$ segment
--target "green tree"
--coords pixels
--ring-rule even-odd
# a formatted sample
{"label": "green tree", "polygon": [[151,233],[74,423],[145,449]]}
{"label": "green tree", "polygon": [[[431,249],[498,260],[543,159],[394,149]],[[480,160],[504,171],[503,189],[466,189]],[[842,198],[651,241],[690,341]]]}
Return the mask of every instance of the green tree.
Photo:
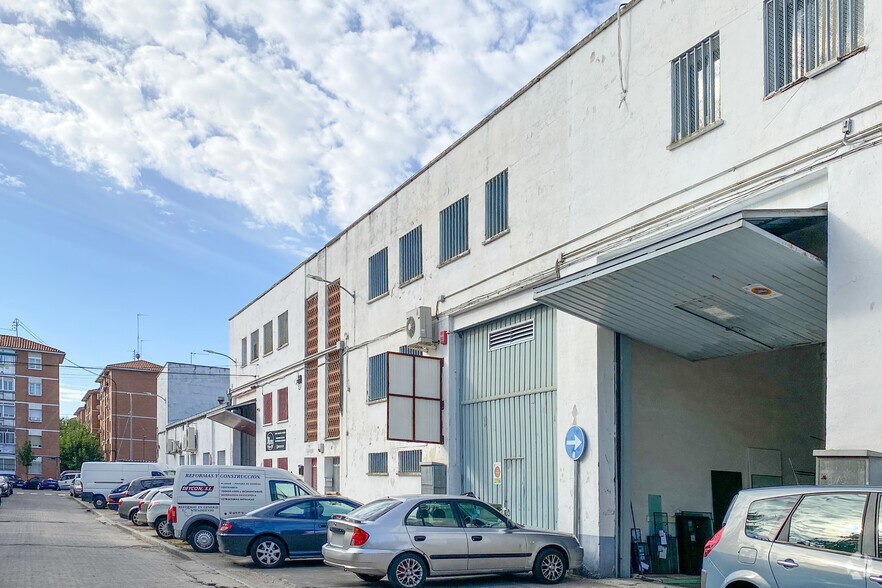
{"label": "green tree", "polygon": [[30,441],[28,441],[18,449],[16,453],[19,462],[26,470],[26,478],[30,479],[27,473],[27,469],[31,466],[35,459],[32,449]]}
{"label": "green tree", "polygon": [[100,444],[96,435],[92,433],[79,420],[72,419],[62,419],[60,425],[60,453],[61,471],[70,470],[79,470],[83,462],[90,461],[101,461],[103,457],[100,448]]}

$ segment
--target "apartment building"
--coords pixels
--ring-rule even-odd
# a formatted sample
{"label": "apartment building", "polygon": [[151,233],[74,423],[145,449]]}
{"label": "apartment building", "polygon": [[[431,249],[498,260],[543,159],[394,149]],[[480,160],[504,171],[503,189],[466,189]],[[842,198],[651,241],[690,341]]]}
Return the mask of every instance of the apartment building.
{"label": "apartment building", "polygon": [[[731,495],[743,488],[796,483],[882,483],[882,444],[875,419],[882,407],[875,369],[881,319],[874,306],[882,285],[882,211],[877,196],[882,183],[882,62],[875,46],[882,34],[882,10],[861,0],[690,0],[632,0],[391,194],[229,319],[233,405],[253,407],[258,462],[300,471],[313,486],[366,501],[388,494],[468,490],[505,510],[518,523],[576,533],[585,551],[585,567],[597,576],[631,575],[631,538],[644,543],[650,572],[690,571],[702,554],[681,541],[702,545],[705,531],[719,526]],[[416,378],[439,366],[440,378]]]}
{"label": "apartment building", "polygon": [[99,411],[98,404],[99,393],[100,389],[96,388],[87,391],[82,399],[84,406],[77,410],[78,414],[82,409],[82,415],[81,422],[93,433],[97,435],[100,429]]}
{"label": "apartment building", "polygon": [[[157,377],[163,366],[143,360],[106,365],[96,380],[99,386],[95,394],[98,417],[98,436],[105,461],[129,460],[134,461],[155,461],[157,457]],[[86,395],[87,411],[89,399],[92,394],[92,390]]]}
{"label": "apartment building", "polygon": [[[23,478],[38,475],[57,478],[59,474],[59,367],[65,356],[64,352],[37,342],[14,336],[0,335],[0,473],[16,474]],[[27,468],[19,464],[15,452],[29,440],[36,460]]]}

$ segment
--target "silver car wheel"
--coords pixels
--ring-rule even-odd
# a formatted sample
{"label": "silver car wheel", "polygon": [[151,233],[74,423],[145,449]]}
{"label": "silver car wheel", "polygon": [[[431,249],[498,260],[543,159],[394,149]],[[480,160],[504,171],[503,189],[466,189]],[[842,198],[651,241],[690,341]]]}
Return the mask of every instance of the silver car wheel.
{"label": "silver car wheel", "polygon": [[156,531],[159,536],[164,539],[168,539],[172,537],[172,533],[169,529],[169,525],[167,519],[162,519],[156,526]]}
{"label": "silver car wheel", "polygon": [[396,579],[400,585],[407,587],[414,587],[420,585],[423,580],[424,572],[422,563],[414,558],[408,557],[399,562],[395,570]]}
{"label": "silver car wheel", "polygon": [[276,564],[281,559],[281,550],[277,544],[273,541],[262,541],[256,548],[256,554],[257,558],[263,565],[272,566]]}
{"label": "silver car wheel", "polygon": [[564,572],[564,565],[562,560],[558,553],[554,552],[550,552],[541,561],[540,567],[543,578],[550,582],[556,582],[561,578]]}
{"label": "silver car wheel", "polygon": [[199,548],[203,549],[207,549],[211,548],[214,542],[213,534],[210,530],[206,529],[201,529],[195,533],[194,538],[194,542]]}

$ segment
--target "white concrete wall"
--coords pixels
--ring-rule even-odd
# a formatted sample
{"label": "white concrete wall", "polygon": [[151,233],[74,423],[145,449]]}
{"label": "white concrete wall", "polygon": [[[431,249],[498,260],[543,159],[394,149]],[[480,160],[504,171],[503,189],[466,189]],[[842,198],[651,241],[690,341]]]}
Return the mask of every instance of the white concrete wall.
{"label": "white concrete wall", "polygon": [[[602,252],[713,211],[754,207],[830,205],[830,397],[828,445],[879,448],[867,415],[851,422],[846,400],[860,398],[864,416],[878,409],[871,367],[877,331],[872,297],[879,291],[876,190],[879,161],[871,145],[838,146],[841,118],[852,116],[857,134],[882,121],[882,64],[872,48],[882,29],[882,13],[867,9],[864,17],[868,49],[791,89],[767,98],[763,94],[763,24],[761,0],[704,0],[700,2],[640,1],[622,15],[623,65],[627,96],[621,102],[615,22],[596,35],[319,252],[230,320],[230,356],[240,358],[240,340],[288,309],[290,346],[234,369],[232,385],[239,398],[256,394],[260,410],[262,393],[288,386],[290,419],[284,426],[289,430],[289,462],[292,469],[307,457],[319,458],[319,479],[324,478],[324,456],[342,455],[342,493],[364,500],[386,493],[418,491],[417,479],[365,475],[368,451],[389,451],[391,471],[399,444],[384,441],[385,404],[366,404],[367,357],[402,345],[405,312],[419,305],[432,306],[449,329],[466,327],[479,314],[489,318],[506,314],[513,300],[538,284],[587,266]],[[558,337],[580,341],[577,350],[559,346],[559,416],[578,422],[589,432],[589,458],[583,460],[580,531],[586,538],[587,568],[608,571],[607,541],[614,528],[616,512],[609,462],[610,432],[610,336],[575,320],[561,318]],[[341,293],[342,335],[349,348],[344,369],[343,435],[337,440],[325,440],[325,371],[319,371],[319,442],[303,443],[303,392],[294,382],[304,356],[304,299],[319,291],[321,350],[326,346],[325,285],[304,278],[308,272],[335,280],[356,293],[356,301]],[[721,40],[722,125],[670,151],[670,61],[717,30]],[[439,211],[468,193],[470,197],[469,255],[438,268]],[[505,168],[509,172],[510,234],[484,245],[483,184]],[[423,279],[398,287],[398,238],[420,224],[423,232]],[[368,257],[388,246],[390,294],[368,303]],[[447,443],[434,451],[434,458],[451,462],[451,489],[456,487],[455,407],[447,406],[444,425]],[[571,521],[572,481],[561,459],[560,527]],[[448,345],[432,353],[445,359],[445,399],[455,399],[456,360]],[[258,464],[262,461],[263,424],[258,425]]]}
{"label": "white concrete wall", "polygon": [[[219,450],[225,452],[225,463],[230,466],[233,462],[233,440],[232,429],[210,420],[204,415],[196,415],[191,419],[176,422],[159,432],[158,436],[160,463],[165,465],[167,469],[177,469],[180,465],[180,456],[185,457],[185,464],[189,464],[191,455],[195,455],[196,465],[203,465],[203,453],[210,453],[211,464],[217,464],[217,458]],[[195,427],[197,432],[197,449],[195,453],[188,452],[172,453],[167,452],[166,440],[171,439],[179,441],[182,448],[186,446],[186,431],[188,427]]]}
{"label": "white concrete wall", "polygon": [[218,405],[218,396],[226,399],[230,384],[230,369],[220,367],[168,362],[163,367],[157,377],[157,427],[161,430],[170,422],[178,421],[209,409]]}

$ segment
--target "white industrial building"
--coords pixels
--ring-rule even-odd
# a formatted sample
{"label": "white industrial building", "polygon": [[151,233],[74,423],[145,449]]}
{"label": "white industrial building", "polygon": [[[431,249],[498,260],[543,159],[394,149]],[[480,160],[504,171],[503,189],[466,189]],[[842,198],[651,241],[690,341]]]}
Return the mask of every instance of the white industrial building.
{"label": "white industrial building", "polygon": [[[882,210],[876,194],[882,183],[882,72],[873,47],[882,31],[880,7],[858,0],[632,1],[337,237],[230,319],[231,397],[239,413],[252,406],[257,461],[299,472],[316,487],[362,500],[422,490],[419,464],[442,464],[427,490],[470,491],[506,510],[519,523],[577,532],[584,548],[586,569],[601,576],[630,575],[632,529],[639,529],[650,571],[691,571],[706,528],[717,525],[733,491],[753,486],[812,482],[873,481],[882,446],[874,418],[882,408],[874,369],[882,322],[874,306],[882,285]],[[442,443],[389,441],[386,354],[410,345],[443,362],[440,387]],[[587,447],[579,461],[569,459],[564,439],[571,425],[584,429]],[[390,427],[403,424],[396,408]]]}

